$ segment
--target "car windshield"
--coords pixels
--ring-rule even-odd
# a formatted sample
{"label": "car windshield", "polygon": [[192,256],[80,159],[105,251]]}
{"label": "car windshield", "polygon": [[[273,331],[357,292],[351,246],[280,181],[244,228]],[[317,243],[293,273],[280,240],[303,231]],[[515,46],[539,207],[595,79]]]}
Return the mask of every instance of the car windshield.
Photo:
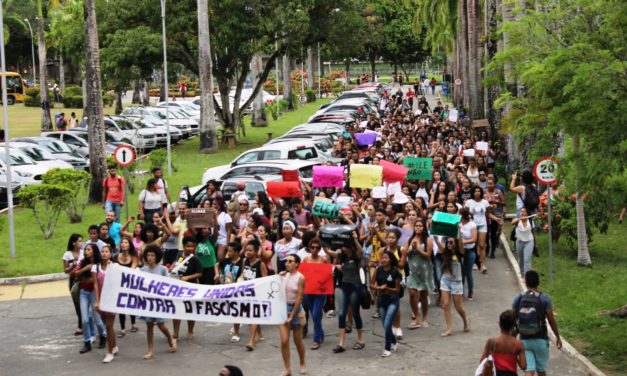
{"label": "car windshield", "polygon": [[115,121],[121,130],[135,130],[135,128],[131,122],[124,119],[116,119]]}
{"label": "car windshield", "polygon": [[86,132],[75,132],[75,135],[88,142],[88,133]]}
{"label": "car windshield", "polygon": [[165,112],[160,112],[162,111],[153,110],[155,111],[151,111],[151,114],[159,119],[165,120],[166,119]]}
{"label": "car windshield", "polygon": [[38,143],[42,146],[46,148],[52,152],[54,154],[65,153],[69,154],[73,153],[69,146],[65,143],[59,142],[52,140],[45,140]]}
{"label": "car windshield", "polygon": [[20,150],[29,157],[35,161],[42,161],[53,160],[55,159],[53,155],[49,152],[46,150],[42,148],[36,148],[27,147],[25,148],[20,149]]}
{"label": "car windshield", "polygon": [[[26,155],[20,151],[12,148],[10,151],[11,165],[12,166],[32,165],[36,163],[30,158]],[[0,158],[6,162],[6,156],[4,148],[0,153]]]}

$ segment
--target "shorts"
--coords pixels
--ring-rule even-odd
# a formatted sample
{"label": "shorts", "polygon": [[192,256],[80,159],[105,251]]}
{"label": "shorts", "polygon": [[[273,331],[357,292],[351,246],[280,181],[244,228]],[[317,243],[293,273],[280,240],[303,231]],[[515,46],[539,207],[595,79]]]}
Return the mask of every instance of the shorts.
{"label": "shorts", "polygon": [[545,339],[522,339],[525,349],[525,353],[527,364],[526,372],[546,372],[548,367],[549,353],[549,342]]}
{"label": "shorts", "polygon": [[146,321],[147,324],[158,324],[156,325],[162,324],[166,322],[166,319],[160,318],[145,317],[141,317],[142,320]]}
{"label": "shorts", "polygon": [[457,281],[453,280],[451,276],[447,274],[443,274],[440,281],[440,289],[443,291],[447,291],[454,295],[463,295],[463,281]]}
{"label": "shorts", "polygon": [[487,224],[482,224],[484,225],[477,225],[477,232],[480,233],[486,233],[488,232],[488,228]]}
{"label": "shorts", "polygon": [[[300,326],[304,326],[305,323],[301,322],[301,316],[305,316],[304,311],[302,305],[298,307],[298,309],[296,314],[290,322],[290,326],[293,328],[296,328]],[[287,307],[288,317],[294,306],[294,304],[287,303]]]}

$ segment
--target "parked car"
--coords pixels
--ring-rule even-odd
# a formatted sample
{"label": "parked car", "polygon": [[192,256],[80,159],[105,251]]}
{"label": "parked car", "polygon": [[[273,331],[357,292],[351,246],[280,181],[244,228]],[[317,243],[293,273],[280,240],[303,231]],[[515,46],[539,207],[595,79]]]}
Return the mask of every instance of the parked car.
{"label": "parked car", "polygon": [[307,181],[311,181],[313,177],[313,166],[321,164],[319,161],[285,160],[272,160],[270,161],[265,161],[241,164],[233,167],[228,165],[219,166],[207,169],[203,175],[202,180],[203,184],[212,179],[217,181],[234,180],[246,176],[281,176],[281,170],[298,170],[300,177]]}
{"label": "parked car", "polygon": [[327,160],[326,156],[320,156],[317,147],[310,141],[303,140],[301,141],[285,141],[274,144],[267,145],[244,152],[234,159],[230,165],[234,166],[246,163],[269,160],[309,160],[322,162]]}
{"label": "parked car", "polygon": [[7,163],[10,163],[12,174],[22,185],[37,184],[41,184],[43,176],[50,168],[41,164],[39,164],[17,149],[10,148],[8,158],[6,153],[5,148],[0,148],[0,167],[6,171],[7,169]]}
{"label": "parked car", "polygon": [[116,134],[126,143],[131,144],[137,148],[143,150],[155,148],[157,145],[157,132],[148,128],[142,129],[133,122],[120,116],[105,116],[105,129],[109,132]]}
{"label": "parked car", "polygon": [[282,138],[287,136],[292,137],[300,135],[322,136],[326,136],[330,138],[333,143],[337,142],[340,136],[342,136],[345,131],[339,127],[329,127],[325,126],[321,127],[314,127],[315,124],[308,124],[304,125],[296,126],[282,136]]}
{"label": "parked car", "polygon": [[40,137],[23,137],[12,139],[11,142],[24,142],[33,143],[38,145],[49,151],[58,159],[68,162],[76,169],[89,171],[89,160],[79,154],[67,144],[59,140],[55,140],[54,138],[44,137],[38,136]]}
{"label": "parked car", "polygon": [[331,103],[328,107],[318,110],[315,114],[311,116],[309,120],[313,119],[317,116],[328,113],[344,110],[352,111],[356,111],[361,114],[364,114],[360,117],[364,119],[366,115],[370,115],[379,116],[375,106],[366,99],[360,98],[351,98]]}
{"label": "parked car", "polygon": [[[196,121],[200,123],[200,106],[195,104],[190,101],[179,100],[172,102],[173,101],[168,102],[168,109],[176,109],[184,111],[189,116]],[[159,102],[156,107],[165,108],[166,106],[166,102]]]}
{"label": "parked car", "polygon": [[307,123],[335,123],[343,126],[345,130],[347,127],[351,127],[355,125],[360,117],[354,114],[354,112],[339,112],[335,113],[327,113],[316,116],[310,119]]}
{"label": "parked car", "polygon": [[[10,145],[11,148],[14,148],[19,150],[25,154],[30,158],[36,162],[45,166],[51,169],[54,168],[59,168],[63,169],[67,168],[72,169],[73,167],[70,163],[56,158],[50,151],[36,144],[25,142],[12,142]],[[4,147],[4,145],[0,143],[0,147]]]}
{"label": "parked car", "polygon": [[[167,125],[160,120],[150,115],[145,116],[137,115],[138,116],[130,115],[123,115],[124,118],[137,122],[141,128],[154,128],[160,132],[157,136],[157,146],[167,146],[167,141],[168,129]],[[174,126],[169,127],[170,140],[173,145],[181,141],[183,138],[182,132]]]}
{"label": "parked car", "polygon": [[0,168],[0,210],[8,207],[8,190],[10,186],[13,196],[13,203],[15,204],[19,203],[19,199],[17,196],[22,186],[19,180],[12,175],[11,184],[9,185],[7,177],[6,172],[3,168]]}
{"label": "parked car", "polygon": [[121,115],[134,115],[145,116],[149,115],[154,117],[165,123],[168,122],[171,127],[173,126],[180,130],[182,133],[183,138],[190,138],[192,133],[191,128],[194,123],[198,129],[198,123],[191,119],[184,118],[175,111],[167,111],[167,117],[166,114],[166,109],[162,107],[148,107],[135,106],[124,109]]}
{"label": "parked car", "polygon": [[289,142],[293,142],[310,141],[314,143],[319,152],[323,152],[324,156],[330,156],[330,152],[334,147],[334,141],[330,136],[322,134],[286,134],[282,136],[274,139],[263,145],[265,146],[272,145],[280,143]]}
{"label": "parked car", "polygon": [[369,101],[373,104],[377,103],[380,97],[376,92],[372,91],[363,91],[363,89],[357,90],[347,91],[342,94],[331,102],[321,105],[319,109],[324,109],[330,106],[334,103],[340,101],[348,99],[363,99]]}

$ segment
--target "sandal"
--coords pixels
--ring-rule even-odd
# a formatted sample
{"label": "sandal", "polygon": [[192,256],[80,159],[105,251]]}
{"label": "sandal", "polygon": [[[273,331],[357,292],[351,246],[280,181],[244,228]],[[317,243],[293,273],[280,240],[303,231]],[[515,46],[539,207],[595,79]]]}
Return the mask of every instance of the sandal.
{"label": "sandal", "polygon": [[333,353],[342,353],[346,351],[346,348],[342,346],[338,345],[334,348],[333,349]]}
{"label": "sandal", "polygon": [[123,338],[125,335],[126,334],[124,329],[123,329],[117,334],[117,338]]}
{"label": "sandal", "polygon": [[361,342],[355,342],[354,347],[353,345],[353,350],[363,350],[361,349],[365,348],[365,343]]}
{"label": "sandal", "polygon": [[136,326],[132,326],[131,330],[130,331],[134,333],[138,331],[139,330]]}
{"label": "sandal", "polygon": [[233,335],[230,340],[231,343],[236,343],[240,341],[240,337],[237,335]]}
{"label": "sandal", "polygon": [[312,350],[316,350],[320,348],[320,344],[316,342],[315,342],[311,345],[310,349]]}
{"label": "sandal", "polygon": [[170,354],[171,353],[175,353],[177,350],[177,340],[173,338],[172,339],[172,344],[169,349]]}
{"label": "sandal", "polygon": [[347,324],[345,328],[345,333],[351,333],[352,331],[352,325],[348,324]]}
{"label": "sandal", "polygon": [[422,325],[417,323],[413,321],[409,323],[407,327],[409,329],[413,329],[411,330],[415,329],[423,327],[422,326]]}
{"label": "sandal", "polygon": [[83,333],[82,329],[78,329],[74,332],[74,336],[79,336],[83,334]]}
{"label": "sandal", "polygon": [[252,345],[248,344],[245,346],[247,351],[254,351],[254,347]]}

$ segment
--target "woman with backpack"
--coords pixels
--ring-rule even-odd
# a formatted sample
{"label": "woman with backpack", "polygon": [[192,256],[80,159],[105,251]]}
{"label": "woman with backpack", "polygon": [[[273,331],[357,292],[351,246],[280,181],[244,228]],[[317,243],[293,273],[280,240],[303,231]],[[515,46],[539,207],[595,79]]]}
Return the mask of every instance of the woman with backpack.
{"label": "woman with backpack", "polygon": [[512,226],[515,226],[516,236],[516,249],[521,275],[521,279],[527,271],[532,269],[532,257],[534,246],[534,237],[532,231],[533,226],[527,212],[527,209],[523,207],[520,212],[520,217],[512,219]]}
{"label": "woman with backpack", "polygon": [[499,318],[500,335],[496,337],[492,337],[487,340],[481,358],[481,362],[491,354],[493,358],[493,366],[497,376],[517,376],[517,364],[523,371],[527,368],[525,352],[523,343],[515,338],[515,328],[516,320],[515,313],[512,309],[502,312]]}
{"label": "woman with backpack", "polygon": [[509,190],[517,194],[516,199],[516,205],[517,217],[520,217],[521,213],[520,212],[522,208],[526,208],[528,216],[534,214],[537,212],[539,204],[539,194],[536,185],[532,182],[535,180],[531,171],[526,170],[520,175],[517,173],[513,175],[510,184]]}

